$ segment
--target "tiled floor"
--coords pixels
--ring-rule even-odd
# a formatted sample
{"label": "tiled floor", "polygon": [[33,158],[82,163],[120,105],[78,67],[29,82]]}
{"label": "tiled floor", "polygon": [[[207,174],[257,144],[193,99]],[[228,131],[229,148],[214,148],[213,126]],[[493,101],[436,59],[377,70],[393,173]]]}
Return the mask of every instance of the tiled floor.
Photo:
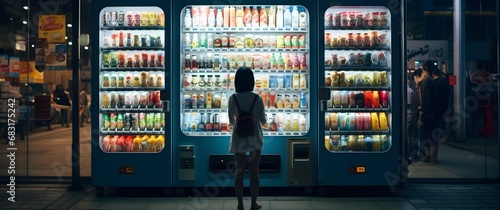
{"label": "tiled floor", "polygon": [[[397,189],[394,196],[384,197],[377,197],[377,195],[362,197],[355,196],[351,197],[301,196],[267,196],[259,197],[259,201],[263,206],[262,210],[358,210],[362,209],[375,210],[409,210],[416,209],[420,210],[435,209],[500,209],[500,184],[475,184],[471,185],[459,184],[443,185],[439,184],[411,184],[405,189]],[[172,210],[232,210],[236,209],[236,201],[234,197],[169,197],[160,195],[152,196],[137,195],[132,192],[120,192],[108,190],[105,197],[96,197],[93,187],[86,185],[83,191],[67,191],[65,185],[25,185],[17,186],[15,203],[7,201],[7,195],[3,192],[0,204],[0,209],[69,209],[76,210],[109,209],[157,210],[161,209]],[[250,204],[249,198],[245,197],[245,204],[248,208]],[[2,186],[1,191],[6,192],[6,188]]]}

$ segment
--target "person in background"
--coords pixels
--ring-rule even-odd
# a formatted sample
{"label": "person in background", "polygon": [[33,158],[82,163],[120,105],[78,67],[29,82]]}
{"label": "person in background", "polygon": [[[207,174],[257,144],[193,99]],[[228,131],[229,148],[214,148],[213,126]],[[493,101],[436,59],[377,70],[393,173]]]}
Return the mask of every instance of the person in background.
{"label": "person in background", "polygon": [[441,139],[446,137],[446,133],[445,114],[448,108],[449,88],[448,80],[441,70],[431,61],[424,62],[424,67],[428,68],[430,73],[432,71],[433,84],[434,92],[435,92],[433,101],[434,103],[434,112],[435,116],[433,134],[433,138],[435,138],[436,145],[434,150],[432,153],[434,162],[437,162],[438,158],[438,154],[439,146]]}
{"label": "person in background", "polygon": [[[413,79],[413,75],[410,73],[408,73],[407,80],[407,137],[407,152],[406,150],[407,157],[410,163],[416,160],[414,154],[419,152],[418,147],[419,143],[415,141],[415,135],[414,131],[416,130],[419,113],[418,112],[419,103],[418,96],[417,92],[411,87],[411,82]],[[422,72],[421,68],[419,71]]]}
{"label": "person in background", "polygon": [[434,97],[433,92],[434,88],[432,87],[433,83],[431,75],[432,73],[425,66],[421,69],[417,69],[414,73],[414,78],[417,85],[417,91],[419,98],[420,103],[419,110],[419,116],[418,123],[420,138],[420,146],[424,153],[423,162],[429,162],[429,160],[432,164],[436,163],[431,158],[432,149],[436,150],[435,149],[436,145],[432,137],[432,130],[434,127],[434,103],[433,101]]}
{"label": "person in background", "polygon": [[235,161],[235,192],[238,202],[237,210],[244,210],[243,199],[243,182],[246,166],[246,152],[250,153],[249,163],[250,175],[251,206],[251,210],[260,209],[262,206],[257,202],[257,198],[259,189],[259,165],[261,153],[263,146],[263,136],[262,125],[266,123],[266,118],[264,104],[262,98],[252,92],[255,85],[255,81],[253,71],[245,66],[237,70],[235,77],[235,92],[229,99],[228,104],[229,110],[228,108],[229,123],[234,128],[236,124],[236,120],[238,116],[238,108],[234,99],[236,99],[242,110],[250,110],[254,98],[258,97],[252,110],[254,129],[253,135],[245,138],[240,137],[233,131],[230,141],[230,152],[234,153]]}
{"label": "person in background", "polygon": [[[71,103],[69,95],[64,89],[62,85],[57,85],[56,88],[53,93],[53,98],[55,103],[60,105],[67,106],[71,106]],[[64,126],[69,127],[68,120],[68,109],[61,109],[61,126]]]}
{"label": "person in background", "polygon": [[90,113],[88,105],[87,91],[86,93],[85,89],[82,89],[79,94],[79,98],[80,114],[79,112],[80,120],[80,126],[82,127],[84,126],[84,122],[88,122],[89,116],[90,118]]}

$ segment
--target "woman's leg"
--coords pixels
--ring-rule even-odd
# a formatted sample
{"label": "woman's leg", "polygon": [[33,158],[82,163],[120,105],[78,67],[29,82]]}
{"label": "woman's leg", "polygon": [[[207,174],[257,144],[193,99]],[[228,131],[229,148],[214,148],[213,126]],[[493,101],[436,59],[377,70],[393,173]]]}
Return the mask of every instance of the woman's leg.
{"label": "woman's leg", "polygon": [[251,175],[250,176],[250,181],[251,201],[251,205],[252,209],[255,209],[260,206],[257,202],[257,198],[259,190],[259,166],[261,154],[261,150],[255,150],[257,151],[250,152],[249,167]]}
{"label": "woman's leg", "polygon": [[238,209],[243,209],[243,180],[245,172],[246,164],[246,154],[244,153],[234,153],[235,159],[235,179],[234,183],[235,187],[235,193],[237,198],[238,204]]}

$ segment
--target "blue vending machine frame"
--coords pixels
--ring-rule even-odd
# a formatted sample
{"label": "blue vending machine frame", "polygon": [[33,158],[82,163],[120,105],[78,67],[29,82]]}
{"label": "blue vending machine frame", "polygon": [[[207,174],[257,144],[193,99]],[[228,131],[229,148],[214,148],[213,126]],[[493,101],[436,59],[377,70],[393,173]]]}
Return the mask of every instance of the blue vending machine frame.
{"label": "blue vending machine frame", "polygon": [[[316,179],[317,173],[316,144],[317,135],[316,131],[317,123],[315,108],[317,104],[316,98],[317,94],[312,87],[317,87],[315,72],[317,66],[315,59],[317,52],[316,48],[317,44],[316,2],[312,1],[306,2],[298,0],[280,0],[272,2],[261,0],[250,1],[246,0],[239,1],[234,5],[224,1],[198,0],[186,0],[184,1],[173,1],[172,10],[174,31],[173,36],[173,86],[172,108],[173,116],[172,130],[173,136],[172,156],[173,160],[173,187],[218,187],[222,188],[234,186],[234,171],[227,170],[234,158],[229,151],[230,136],[226,133],[225,135],[189,136],[184,133],[181,120],[183,99],[182,91],[183,86],[184,52],[182,46],[184,39],[181,24],[184,17],[184,8],[188,6],[197,6],[202,5],[213,6],[280,5],[297,5],[302,6],[308,10],[307,24],[309,28],[309,37],[307,45],[309,56],[308,86],[310,89],[307,104],[310,109],[308,131],[302,135],[264,135],[264,147],[262,154],[260,180],[260,186],[265,187],[306,186],[312,187],[317,185]],[[295,181],[288,171],[292,168],[288,165],[290,156],[286,145],[293,141],[296,145],[308,142],[311,146],[310,150],[306,152],[309,157],[305,158],[313,164],[309,167],[311,178],[306,183]],[[248,173],[244,178],[245,186],[248,186],[249,178]],[[200,33],[209,31],[190,31]],[[216,30],[210,32],[216,34]],[[228,112],[221,111],[220,114]]]}
{"label": "blue vending machine frame", "polygon": [[[91,141],[92,147],[91,156],[92,170],[92,185],[96,187],[96,195],[103,195],[105,187],[171,187],[172,163],[171,145],[172,141],[170,128],[171,122],[171,114],[169,110],[169,104],[171,80],[170,72],[171,68],[170,48],[172,30],[169,26],[171,18],[171,9],[169,4],[165,2],[161,3],[153,0],[135,1],[124,1],[110,0],[108,1],[93,1],[92,6],[92,40],[91,44],[93,52],[91,56],[92,62],[92,103],[91,107],[92,123],[92,137]],[[164,114],[163,128],[145,131],[102,131],[103,114],[114,112],[124,114],[129,113],[145,113]],[[113,7],[120,8],[115,12],[124,11],[126,21],[127,9],[138,13],[141,7],[155,7],[156,16],[164,12],[165,27],[159,26],[150,28],[142,26],[128,26],[103,27],[101,12],[109,8],[113,12]],[[123,152],[106,152],[101,149],[101,138],[105,135],[128,135],[155,136],[164,135],[164,147],[161,151]],[[102,91],[114,91],[124,93],[138,91],[147,92],[161,92],[162,108],[148,106],[146,109],[135,107],[121,109],[117,108],[101,109]],[[114,50],[127,53],[130,57],[135,53],[159,54],[163,52],[164,60],[163,67],[157,64],[153,67],[130,67],[103,70],[101,66],[101,52]],[[152,34],[165,37],[161,41],[163,46],[151,47],[151,42],[145,46],[126,47],[121,49],[114,47],[107,49],[102,48],[103,41],[101,35],[106,30],[109,34],[122,31],[133,35]],[[103,88],[101,71],[112,74],[129,73],[138,75],[142,72],[154,73],[155,86],[150,85],[146,88],[125,86],[125,88]],[[163,88],[157,85],[157,76],[163,76]],[[154,12],[147,9],[141,12]]]}
{"label": "blue vending machine frame", "polygon": [[[331,96],[332,101],[320,100],[319,105],[323,103],[324,107],[319,107],[319,122],[318,131],[319,135],[318,146],[318,187],[337,186],[372,186],[389,187],[399,185],[403,176],[400,167],[405,159],[400,156],[401,147],[404,139],[402,133],[404,124],[402,120],[403,85],[407,81],[403,78],[404,72],[402,66],[403,56],[401,31],[402,25],[400,2],[384,0],[374,1],[351,0],[349,1],[338,1],[334,3],[327,1],[318,1],[318,20],[319,26],[318,39],[320,44],[318,55],[319,60],[318,80],[321,90],[324,86],[328,92],[332,90],[340,91],[344,89],[350,91],[368,91],[387,90],[390,94],[388,107],[380,109],[358,109],[346,108],[343,104],[341,108],[327,108],[334,100],[334,95]],[[329,49],[325,46],[326,32],[332,32],[332,38],[337,39],[338,31],[344,31],[342,35],[347,35],[351,28],[334,26],[325,31],[325,12],[331,7],[343,7],[346,12],[373,8],[387,10],[390,23],[390,32],[387,32],[387,37],[391,37],[389,44],[390,49],[363,48],[336,46]],[[356,131],[334,130],[329,126],[325,115],[333,112],[346,112],[350,114],[359,113],[376,113],[383,112],[388,113],[387,118],[389,131]],[[371,77],[372,72],[386,72],[389,85],[389,89],[381,87],[361,87],[351,84],[344,88],[340,87],[326,86],[327,71],[333,71],[349,73],[355,71],[364,72],[368,70]],[[358,65],[359,67],[350,67],[349,59],[346,55],[347,66],[341,67],[331,67],[334,61],[330,57],[331,52],[341,54],[350,50],[364,53],[368,52],[376,53],[373,51],[390,52],[389,68]],[[375,137],[376,134],[387,135],[389,141],[391,141],[390,148],[384,148],[389,144],[381,145],[380,151],[374,152],[376,147],[367,142],[376,142],[366,136]],[[352,151],[350,148],[352,139],[337,139],[341,136],[347,136],[352,133],[355,139],[351,144],[365,145]],[[352,30],[362,31],[367,33],[381,29],[377,28],[360,28],[353,27]],[[340,118],[336,118],[339,127],[342,122]],[[332,151],[334,146],[339,147],[339,151]],[[342,152],[342,147],[348,148]],[[331,17],[335,23],[335,17]]]}

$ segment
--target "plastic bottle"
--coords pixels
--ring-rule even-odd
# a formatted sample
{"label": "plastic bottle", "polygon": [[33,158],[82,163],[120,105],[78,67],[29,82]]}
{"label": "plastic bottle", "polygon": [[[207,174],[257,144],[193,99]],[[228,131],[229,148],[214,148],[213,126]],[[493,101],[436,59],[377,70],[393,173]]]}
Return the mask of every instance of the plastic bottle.
{"label": "plastic bottle", "polygon": [[299,120],[299,125],[300,125],[299,127],[300,131],[307,131],[307,125],[306,121],[305,114],[302,114]]}
{"label": "plastic bottle", "polygon": [[301,28],[305,28],[307,27],[307,23],[306,14],[305,12],[300,12],[299,15],[299,27]]}
{"label": "plastic bottle", "polygon": [[220,28],[223,27],[224,21],[223,15],[222,12],[222,8],[218,7],[217,8],[216,23],[216,27]]}
{"label": "plastic bottle", "polygon": [[229,26],[232,27],[236,27],[236,8],[233,6],[229,8]]}
{"label": "plastic bottle", "polygon": [[276,17],[276,28],[283,28],[283,6],[277,6]]}
{"label": "plastic bottle", "polygon": [[221,118],[220,125],[220,129],[221,127],[220,131],[223,132],[227,132],[228,130],[228,120],[226,115],[224,114],[223,113]]}
{"label": "plastic bottle", "polygon": [[229,6],[225,6],[223,9],[223,27],[230,27],[230,11]]}
{"label": "plastic bottle", "polygon": [[208,27],[212,28],[215,27],[215,23],[216,21],[214,9],[213,7],[210,7],[208,17]]}
{"label": "plastic bottle", "polygon": [[191,11],[188,7],[188,9],[186,9],[186,11],[184,19],[184,27],[188,28],[191,27],[192,27],[192,20],[191,15]]}
{"label": "plastic bottle", "polygon": [[283,27],[286,28],[291,28],[292,26],[292,16],[290,11],[288,7],[287,6],[284,12],[283,19]]}
{"label": "plastic bottle", "polygon": [[293,9],[291,15],[291,24],[292,28],[298,28],[299,26],[299,14],[297,6],[293,6]]}
{"label": "plastic bottle", "polygon": [[245,23],[244,18],[245,14],[242,6],[238,6],[236,11],[235,16],[236,27],[241,28],[245,27]]}
{"label": "plastic bottle", "polygon": [[295,131],[299,131],[299,120],[297,116],[297,114],[294,114],[292,122],[292,130]]}
{"label": "plastic bottle", "polygon": [[227,109],[228,107],[227,101],[227,97],[225,92],[222,92],[221,97],[221,109]]}
{"label": "plastic bottle", "polygon": [[199,27],[200,25],[200,18],[199,7],[197,6],[193,6],[192,9],[192,27]]}
{"label": "plastic bottle", "polygon": [[270,6],[268,13],[268,27],[271,28],[275,28],[276,26],[276,11],[275,6]]}
{"label": "plastic bottle", "polygon": [[205,46],[209,49],[212,49],[213,47],[213,40],[212,35],[211,33],[207,33],[207,39],[206,37],[207,41],[207,46]]}

